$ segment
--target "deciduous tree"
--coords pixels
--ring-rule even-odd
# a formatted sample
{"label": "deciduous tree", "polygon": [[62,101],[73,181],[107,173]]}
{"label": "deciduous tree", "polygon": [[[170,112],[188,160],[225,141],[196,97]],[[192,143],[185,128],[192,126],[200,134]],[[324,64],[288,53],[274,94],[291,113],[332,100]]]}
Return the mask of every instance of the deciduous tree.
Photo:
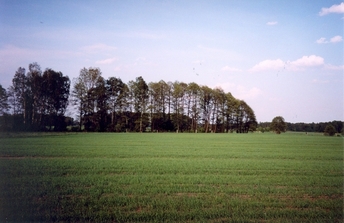
{"label": "deciduous tree", "polygon": [[96,100],[92,92],[95,87],[98,80],[101,76],[101,72],[99,68],[94,68],[90,67],[89,69],[84,68],[80,70],[80,74],[74,81],[73,89],[72,93],[73,99],[73,104],[76,105],[79,112],[79,117],[80,121],[79,123],[79,127],[81,130],[83,125],[87,122],[89,124],[93,121],[88,118],[92,116],[96,109]]}
{"label": "deciduous tree", "polygon": [[335,127],[331,124],[329,124],[325,127],[324,134],[330,136],[334,136],[336,134],[336,130]]}
{"label": "deciduous tree", "polygon": [[134,108],[136,113],[139,114],[139,131],[142,132],[143,130],[143,116],[146,111],[148,99],[149,98],[148,91],[148,86],[142,77],[140,76],[141,77],[137,77],[135,82],[132,83],[132,88],[134,99]]}
{"label": "deciduous tree", "polygon": [[191,131],[195,132],[197,131],[199,115],[200,113],[200,89],[199,85],[193,82],[189,84],[187,89],[189,101],[188,99],[188,115],[192,116],[191,117]]}
{"label": "deciduous tree", "polygon": [[32,108],[28,110],[28,112],[32,127],[36,128],[35,129],[39,128],[42,121],[42,117],[44,113],[43,96],[43,80],[42,73],[40,65],[36,62],[32,62],[34,63],[29,64],[29,70],[27,74],[27,91],[28,101],[27,99],[28,104],[27,104],[26,108]]}
{"label": "deciduous tree", "polygon": [[3,88],[1,84],[0,85],[0,115],[5,115],[3,114],[7,113],[9,106],[7,100],[8,100],[8,96],[6,91],[7,90]]}
{"label": "deciduous tree", "polygon": [[28,111],[27,107],[29,103],[27,80],[27,78],[25,75],[25,68],[19,67],[17,71],[16,71],[13,79],[12,80],[12,86],[10,87],[11,91],[11,105],[13,109],[13,114],[22,114],[23,118],[23,124],[25,125],[27,121],[27,117]]}
{"label": "deciduous tree", "polygon": [[45,115],[49,117],[48,122],[49,126],[54,126],[54,130],[63,130],[64,126],[61,126],[60,119],[64,114],[67,108],[69,95],[70,84],[70,80],[68,76],[63,76],[62,72],[57,72],[51,69],[46,69],[43,74],[42,78],[44,87],[42,87],[43,103]]}
{"label": "deciduous tree", "polygon": [[117,119],[117,115],[121,112],[122,112],[123,107],[125,107],[125,103],[127,100],[126,90],[127,88],[126,84],[124,84],[120,78],[112,77],[110,77],[106,82],[106,87],[108,104],[108,108],[111,115],[111,124],[110,128],[112,132],[116,130]]}
{"label": "deciduous tree", "polygon": [[287,126],[283,117],[279,116],[278,116],[273,119],[270,127],[272,131],[273,130],[276,134],[279,134],[286,131]]}

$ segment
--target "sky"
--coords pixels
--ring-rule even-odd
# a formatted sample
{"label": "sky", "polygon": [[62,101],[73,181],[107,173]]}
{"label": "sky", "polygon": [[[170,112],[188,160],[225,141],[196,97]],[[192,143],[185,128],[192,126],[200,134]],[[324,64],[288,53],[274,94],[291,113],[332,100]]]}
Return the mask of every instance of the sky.
{"label": "sky", "polygon": [[43,70],[49,68],[61,72],[72,80],[78,76],[82,68],[99,67],[104,78],[117,77],[126,83],[141,75],[146,82],[175,81],[189,83],[193,82],[213,88],[220,87],[226,92],[230,92],[235,97],[246,102],[254,111],[258,122],[270,121],[276,116],[282,116],[288,122],[324,122],[336,120],[344,120],[343,92],[344,82],[343,36],[344,2],[329,0],[270,0],[257,1],[247,0],[170,0],[155,0],[71,1],[67,0],[51,1],[32,0],[28,1],[10,0],[0,0],[0,83],[4,88],[8,88],[17,69],[22,66],[27,69],[30,63],[37,62]]}

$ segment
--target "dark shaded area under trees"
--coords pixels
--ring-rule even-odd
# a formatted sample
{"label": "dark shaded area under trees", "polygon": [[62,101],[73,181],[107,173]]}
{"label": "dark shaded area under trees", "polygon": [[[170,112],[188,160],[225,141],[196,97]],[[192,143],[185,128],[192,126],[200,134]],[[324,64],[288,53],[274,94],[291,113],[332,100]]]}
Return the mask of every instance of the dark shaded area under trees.
{"label": "dark shaded area under trees", "polygon": [[[25,68],[19,67],[12,80],[12,85],[6,91],[0,84],[0,131],[101,131],[121,132],[130,131],[139,132],[148,131],[155,132],[160,131],[195,132],[232,132],[245,133],[255,130],[257,124],[254,112],[246,102],[236,99],[230,94],[218,88],[212,89],[206,86],[201,86],[196,83],[170,82],[163,81],[146,83],[141,76],[126,84],[120,78],[112,77],[104,79],[99,68],[82,68],[78,77],[73,80],[72,87],[69,77],[48,68],[43,72],[37,63],[30,63],[27,74]],[[71,117],[66,117],[65,114],[68,104],[77,110],[75,122]]]}

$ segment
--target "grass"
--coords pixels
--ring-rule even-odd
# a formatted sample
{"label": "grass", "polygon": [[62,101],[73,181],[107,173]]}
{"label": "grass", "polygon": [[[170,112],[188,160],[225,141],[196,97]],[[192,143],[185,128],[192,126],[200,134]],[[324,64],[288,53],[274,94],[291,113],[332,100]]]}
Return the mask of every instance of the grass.
{"label": "grass", "polygon": [[0,138],[0,222],[36,221],[51,222],[342,222],[343,216],[343,137],[326,137],[319,135],[293,134],[289,133],[280,135],[268,134],[139,134],[81,133],[77,134],[32,134],[27,136],[12,134]]}

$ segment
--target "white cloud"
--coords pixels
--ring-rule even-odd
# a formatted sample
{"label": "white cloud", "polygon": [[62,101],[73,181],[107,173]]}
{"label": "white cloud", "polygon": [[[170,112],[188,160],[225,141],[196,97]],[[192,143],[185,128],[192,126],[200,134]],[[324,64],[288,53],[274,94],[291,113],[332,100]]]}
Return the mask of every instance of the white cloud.
{"label": "white cloud", "polygon": [[236,88],[236,84],[229,82],[225,82],[217,84],[215,87],[212,88],[220,88],[224,90],[226,92],[232,92],[232,90]]}
{"label": "white cloud", "polygon": [[263,93],[262,90],[256,87],[250,88],[252,89],[246,89],[248,88],[239,85],[237,89],[238,89],[238,95],[236,97],[243,100],[252,99],[254,99],[258,97]]}
{"label": "white cloud", "polygon": [[314,84],[325,84],[330,82],[327,80],[323,80],[313,79],[312,82]]}
{"label": "white cloud", "polygon": [[222,71],[235,72],[241,72],[242,70],[238,68],[231,67],[227,66],[226,66],[221,69]]}
{"label": "white cloud", "polygon": [[114,57],[113,58],[109,58],[104,60],[96,61],[96,64],[109,64],[113,63],[113,62],[118,60],[118,58]]}
{"label": "white cloud", "polygon": [[337,66],[329,64],[325,64],[324,68],[328,70],[344,70],[344,65],[341,65]]}
{"label": "white cloud", "polygon": [[146,32],[140,32],[136,33],[133,33],[133,37],[145,39],[156,40],[165,38],[165,36],[163,35],[157,34]]}
{"label": "white cloud", "polygon": [[145,61],[147,61],[145,57],[139,57],[135,59],[135,63],[134,64],[135,66],[144,64],[148,63]]}
{"label": "white cloud", "polygon": [[332,37],[330,40],[331,43],[335,43],[343,41],[343,40],[342,36],[337,35],[337,36]]}
{"label": "white cloud", "polygon": [[227,82],[222,82],[224,83],[217,84],[215,87],[223,89],[225,92],[229,92],[236,98],[242,100],[254,99],[258,97],[263,94],[263,91],[260,89],[256,87],[248,88],[242,85],[238,85],[233,83]]}
{"label": "white cloud", "polygon": [[342,36],[341,36],[338,35],[333,37],[329,40],[331,41],[327,41],[325,37],[321,37],[320,39],[316,40],[316,43],[321,44],[330,43],[328,42],[335,43],[342,42],[343,40]]}
{"label": "white cloud", "polygon": [[200,65],[204,64],[205,60],[196,60],[191,63],[195,64]]}
{"label": "white cloud", "polygon": [[315,55],[312,55],[308,56],[304,56],[296,60],[292,61],[287,61],[285,62],[280,59],[272,60],[265,60],[255,65],[250,69],[247,71],[254,72],[258,72],[272,70],[277,70],[279,71],[283,69],[294,71],[302,70],[303,69],[307,67],[314,67],[324,65],[326,66],[324,62],[324,58]]}
{"label": "white cloud", "polygon": [[[234,51],[227,50],[222,48],[217,48],[204,46],[202,45],[198,45],[197,48],[198,49],[203,51],[207,56],[207,58],[217,59],[221,59],[225,58],[229,60],[235,61],[242,60],[244,59],[242,55]],[[207,62],[206,60],[205,62]]]}
{"label": "white cloud", "polygon": [[116,72],[118,71],[121,71],[122,67],[123,66],[117,66],[112,70]]}
{"label": "white cloud", "polygon": [[300,68],[304,67],[308,67],[319,66],[324,64],[324,59],[321,57],[315,55],[311,55],[309,56],[304,56],[301,58],[291,62],[289,63],[293,66],[300,67]]}
{"label": "white cloud", "polygon": [[[28,64],[35,61],[39,63],[44,70],[46,66],[50,67],[55,70],[61,71],[65,74],[69,72],[61,68],[65,67],[59,63],[54,61],[72,61],[73,59],[81,57],[80,53],[73,51],[56,50],[46,49],[35,49],[20,47],[13,45],[5,45],[0,48],[0,77],[1,83],[5,87],[9,86],[12,82],[12,75],[19,66],[27,68]],[[55,64],[52,68],[52,64]]]}
{"label": "white cloud", "polygon": [[258,72],[268,70],[277,70],[282,68],[286,65],[285,64],[281,59],[277,59],[275,60],[265,60],[259,63],[252,67],[249,71],[254,72]]}
{"label": "white cloud", "polygon": [[276,21],[270,21],[272,22],[267,22],[266,25],[271,25],[269,26],[276,25],[279,23]]}
{"label": "white cloud", "polygon": [[154,67],[158,65],[158,64],[150,60],[149,60],[145,57],[138,57],[137,59],[136,57],[135,63],[132,65],[137,66],[152,66]]}
{"label": "white cloud", "polygon": [[344,13],[344,2],[340,3],[342,4],[337,5],[333,5],[329,8],[322,8],[320,12],[319,13],[320,16],[322,16],[332,13]]}
{"label": "white cloud", "polygon": [[11,57],[23,58],[28,57],[32,57],[37,55],[38,53],[32,50],[24,48],[22,48],[12,45],[6,45],[1,49],[0,50],[0,59],[3,59]]}
{"label": "white cloud", "polygon": [[164,34],[160,34],[149,31],[130,31],[128,32],[116,33],[115,36],[125,38],[130,38],[147,39],[152,40],[165,39],[166,37],[166,35]]}
{"label": "white cloud", "polygon": [[327,38],[321,37],[320,39],[316,40],[316,43],[321,44],[327,43],[329,42],[325,39]]}
{"label": "white cloud", "polygon": [[102,51],[113,51],[117,49],[117,47],[111,46],[105,44],[99,43],[100,44],[95,44],[87,46],[81,47],[81,50],[84,51],[88,53],[92,53]]}
{"label": "white cloud", "polygon": [[269,101],[277,102],[280,102],[282,99],[279,97],[271,97],[270,96]]}

